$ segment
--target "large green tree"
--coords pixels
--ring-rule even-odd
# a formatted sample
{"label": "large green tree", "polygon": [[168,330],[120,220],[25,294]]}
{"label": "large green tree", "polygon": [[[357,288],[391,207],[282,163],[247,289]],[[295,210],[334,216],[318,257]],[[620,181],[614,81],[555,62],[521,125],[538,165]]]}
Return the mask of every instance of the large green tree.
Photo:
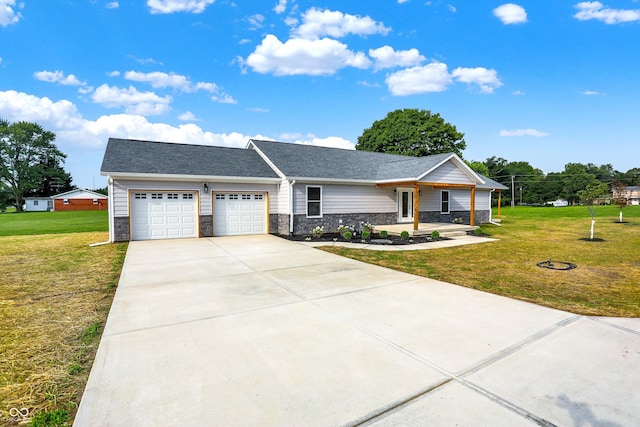
{"label": "large green tree", "polygon": [[22,211],[24,195],[30,191],[39,188],[47,172],[47,165],[51,163],[60,164],[67,157],[52,143],[55,139],[55,134],[42,128],[39,124],[21,121],[12,123],[0,118],[0,177],[9,187],[18,212]]}
{"label": "large green tree", "polygon": [[370,128],[364,130],[356,145],[357,150],[416,156],[425,156],[435,154],[453,152],[462,158],[462,152],[466,147],[463,133],[458,132],[455,126],[446,122],[439,114],[432,114],[429,110],[403,109],[388,113],[384,119],[375,121]]}

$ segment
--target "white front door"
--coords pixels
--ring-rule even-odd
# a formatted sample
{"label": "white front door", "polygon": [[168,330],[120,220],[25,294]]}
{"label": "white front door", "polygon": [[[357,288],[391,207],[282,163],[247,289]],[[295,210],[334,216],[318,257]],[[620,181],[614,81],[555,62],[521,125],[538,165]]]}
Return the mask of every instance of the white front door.
{"label": "white front door", "polygon": [[414,219],[413,214],[413,201],[414,193],[412,189],[401,189],[401,188],[397,190],[398,208],[398,222],[413,222]]}

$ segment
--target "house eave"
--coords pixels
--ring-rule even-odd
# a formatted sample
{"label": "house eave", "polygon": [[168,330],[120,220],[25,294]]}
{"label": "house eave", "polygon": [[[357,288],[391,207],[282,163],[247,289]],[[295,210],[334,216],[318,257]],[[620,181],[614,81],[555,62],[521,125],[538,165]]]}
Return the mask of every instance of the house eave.
{"label": "house eave", "polygon": [[246,177],[226,176],[204,175],[162,174],[136,173],[113,172],[101,171],[101,175],[116,179],[142,179],[154,181],[166,180],[185,181],[199,181],[245,183],[271,183],[276,184],[282,182],[282,179],[277,177],[272,178],[264,177]]}

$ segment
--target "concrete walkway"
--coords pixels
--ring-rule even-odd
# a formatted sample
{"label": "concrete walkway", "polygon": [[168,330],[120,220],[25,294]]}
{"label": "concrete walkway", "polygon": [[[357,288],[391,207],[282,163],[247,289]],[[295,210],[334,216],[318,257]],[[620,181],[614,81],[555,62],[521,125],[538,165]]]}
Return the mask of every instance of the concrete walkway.
{"label": "concrete walkway", "polygon": [[169,425],[272,426],[400,425],[519,426],[542,425],[577,426],[628,426],[640,424],[640,319],[589,318],[575,315],[350,260],[272,236],[251,236],[204,239],[131,242],[119,285],[90,377],[75,422],[76,426],[150,426]]}

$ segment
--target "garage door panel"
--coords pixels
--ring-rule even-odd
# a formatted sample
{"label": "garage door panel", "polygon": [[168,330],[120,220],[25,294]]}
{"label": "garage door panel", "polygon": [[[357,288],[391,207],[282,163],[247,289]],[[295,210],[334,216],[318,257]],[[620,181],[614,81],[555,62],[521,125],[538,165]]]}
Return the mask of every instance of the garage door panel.
{"label": "garage door panel", "polygon": [[131,230],[132,240],[141,240],[175,238],[197,237],[197,216],[197,200],[192,193],[165,193],[157,191],[153,193],[137,192],[133,194],[131,206]]}
{"label": "garage door panel", "polygon": [[254,234],[264,234],[266,231],[266,199],[263,194],[235,193],[215,194],[214,201],[214,235],[218,236],[229,235]]}

